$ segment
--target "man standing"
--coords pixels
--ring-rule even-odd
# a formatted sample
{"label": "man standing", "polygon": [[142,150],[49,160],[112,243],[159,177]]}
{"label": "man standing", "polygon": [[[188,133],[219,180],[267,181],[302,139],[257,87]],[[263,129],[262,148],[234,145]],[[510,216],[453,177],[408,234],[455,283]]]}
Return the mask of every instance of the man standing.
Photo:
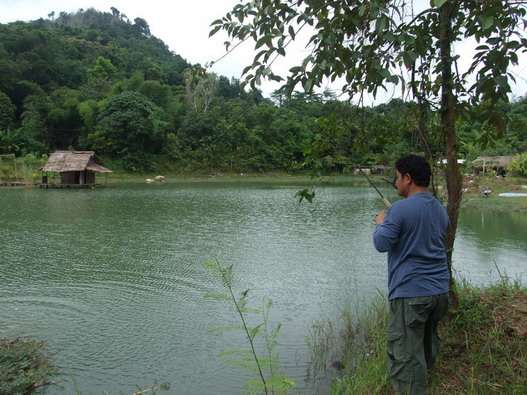
{"label": "man standing", "polygon": [[444,207],[428,191],[431,173],[430,165],[423,156],[407,155],[399,159],[395,165],[397,176],[394,183],[399,195],[406,198],[394,203],[388,210],[377,213],[375,220],[377,225],[373,235],[374,246],[380,252],[388,252],[388,284],[389,314],[388,337],[388,365],[394,389],[407,394],[425,394],[427,385],[427,370],[434,366],[440,341],[437,331],[438,323],[446,314],[450,305],[448,292],[450,279],[444,243],[449,223],[449,218]]}

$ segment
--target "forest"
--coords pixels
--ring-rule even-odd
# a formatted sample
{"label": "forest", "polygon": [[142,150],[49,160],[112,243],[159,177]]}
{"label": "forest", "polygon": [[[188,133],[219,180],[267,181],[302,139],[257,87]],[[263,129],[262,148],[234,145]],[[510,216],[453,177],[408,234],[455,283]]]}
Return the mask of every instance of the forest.
{"label": "forest", "polygon": [[[388,164],[401,154],[409,152],[427,152],[437,159],[443,157],[439,116],[433,109],[427,113],[425,128],[419,103],[397,99],[374,106],[358,106],[328,90],[321,93],[276,91],[266,99],[258,89],[247,89],[239,80],[217,75],[171,51],[164,42],[151,34],[147,20],[140,18],[131,21],[113,6],[110,13],[89,9],[70,13],[50,14],[49,19],[0,25],[0,154],[41,157],[59,149],[94,150],[111,166],[129,172],[178,171],[187,173],[221,171],[262,173],[274,171],[295,172],[309,167],[345,173],[358,165]],[[467,106],[472,116],[458,118],[459,157],[471,160],[481,155],[513,155],[527,151],[527,95],[501,104],[501,111],[507,116],[506,132],[502,135],[484,121],[478,119],[478,108]]]}

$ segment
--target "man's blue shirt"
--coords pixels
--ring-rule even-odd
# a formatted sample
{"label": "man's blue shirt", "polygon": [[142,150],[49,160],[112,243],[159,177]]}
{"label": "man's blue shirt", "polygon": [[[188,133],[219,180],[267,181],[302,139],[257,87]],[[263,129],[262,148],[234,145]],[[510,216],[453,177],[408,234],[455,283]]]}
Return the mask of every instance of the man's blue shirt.
{"label": "man's blue shirt", "polygon": [[449,223],[449,219],[445,209],[434,197],[427,193],[416,193],[405,199],[396,202],[389,208],[382,224],[377,226],[373,235],[374,246],[380,252],[388,252],[388,280],[389,300],[400,297],[415,297],[430,296],[448,292],[450,276],[448,269],[444,244]]}

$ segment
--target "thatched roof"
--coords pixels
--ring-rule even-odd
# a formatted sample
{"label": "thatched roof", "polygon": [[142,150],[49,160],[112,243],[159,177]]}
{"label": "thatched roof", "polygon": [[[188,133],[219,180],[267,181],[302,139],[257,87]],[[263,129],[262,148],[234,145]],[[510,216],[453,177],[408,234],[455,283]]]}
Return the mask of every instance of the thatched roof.
{"label": "thatched roof", "polygon": [[40,170],[48,172],[58,172],[81,171],[87,170],[102,173],[111,173],[112,171],[104,167],[101,160],[96,156],[94,151],[55,151],[49,158],[47,164]]}
{"label": "thatched roof", "polygon": [[474,168],[481,168],[485,165],[486,167],[490,167],[503,168],[507,167],[514,156],[497,156],[493,157],[487,156],[482,156],[475,159],[472,164]]}

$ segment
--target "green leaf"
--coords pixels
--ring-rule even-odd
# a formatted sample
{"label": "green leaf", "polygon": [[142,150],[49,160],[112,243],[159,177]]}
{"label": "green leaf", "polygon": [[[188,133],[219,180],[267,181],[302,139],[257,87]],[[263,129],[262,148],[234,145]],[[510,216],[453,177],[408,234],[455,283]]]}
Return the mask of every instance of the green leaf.
{"label": "green leaf", "polygon": [[223,363],[229,366],[237,366],[242,367],[250,371],[255,372],[257,371],[257,367],[253,365],[247,363],[243,363],[243,362],[236,359],[226,359],[228,360],[224,360]]}
{"label": "green leaf", "polygon": [[245,308],[241,311],[244,313],[260,313],[261,311],[260,309],[254,308]]}
{"label": "green leaf", "polygon": [[302,81],[302,85],[306,93],[307,92],[311,92],[311,91],[313,88],[313,80],[309,79],[305,79]]}
{"label": "green leaf", "polygon": [[380,72],[381,75],[384,79],[389,80],[391,78],[391,74],[389,70],[387,69],[382,69]]}
{"label": "green leaf", "polygon": [[218,293],[208,293],[210,294],[206,294],[205,297],[206,299],[221,300],[228,300],[230,301],[232,299],[230,295]]}
{"label": "green leaf", "polygon": [[482,24],[483,30],[487,30],[488,29],[494,25],[494,17],[492,16],[480,15],[480,17],[479,18]]}
{"label": "green leaf", "polygon": [[300,191],[296,192],[295,197],[299,197],[299,203],[301,203],[304,199],[308,201],[310,203],[312,203],[315,196],[315,192],[314,190],[311,194],[307,188]]}
{"label": "green leaf", "polygon": [[218,269],[217,260],[215,259],[214,259],[204,262],[201,263],[202,266],[210,270],[217,271]]}
{"label": "green leaf", "polygon": [[242,75],[244,75],[252,69],[252,68],[251,64],[250,66],[248,66],[245,68],[244,69],[242,73]]}
{"label": "green leaf", "polygon": [[442,7],[443,5],[444,4],[445,4],[447,0],[434,0],[434,5],[438,8]]}
{"label": "green leaf", "polygon": [[289,29],[288,29],[290,37],[294,40],[296,35],[295,30],[293,27],[294,26],[289,26]]}
{"label": "green leaf", "polygon": [[263,325],[263,323],[261,323],[254,327],[249,329],[249,335],[251,338],[255,338],[255,337],[260,335],[260,329]]}
{"label": "green leaf", "polygon": [[407,51],[403,52],[403,59],[404,63],[407,68],[412,68],[413,65],[417,58],[417,55],[412,51]]}
{"label": "green leaf", "polygon": [[365,14],[367,7],[365,4],[362,4],[359,8],[359,16],[361,17]]}
{"label": "green leaf", "polygon": [[268,383],[270,385],[274,388],[277,389],[285,390],[291,387],[296,386],[296,382],[288,377],[283,375],[274,375],[273,377],[269,378]]}
{"label": "green leaf", "polygon": [[250,379],[245,382],[243,392],[245,394],[259,394],[264,392],[264,387],[262,381],[258,380]]}
{"label": "green leaf", "polygon": [[223,26],[220,25],[216,26],[211,30],[209,34],[209,38],[218,32],[222,27]]}
{"label": "green leaf", "polygon": [[377,19],[376,25],[376,29],[377,35],[381,35],[382,33],[385,29],[387,25],[387,19],[384,15]]}
{"label": "green leaf", "polygon": [[257,49],[261,47],[268,42],[269,38],[267,36],[263,36],[256,42],[255,49]]}

